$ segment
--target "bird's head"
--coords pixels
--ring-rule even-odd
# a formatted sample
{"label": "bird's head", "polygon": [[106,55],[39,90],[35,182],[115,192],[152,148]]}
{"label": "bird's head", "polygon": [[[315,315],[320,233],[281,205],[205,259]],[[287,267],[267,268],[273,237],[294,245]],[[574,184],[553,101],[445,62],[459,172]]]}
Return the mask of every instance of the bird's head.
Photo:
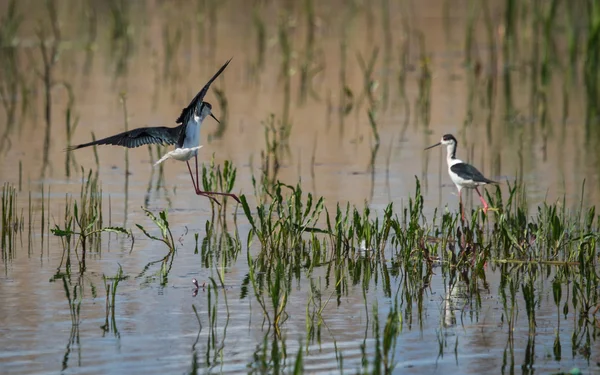
{"label": "bird's head", "polygon": [[202,119],[207,118],[205,117],[210,116],[214,119],[219,123],[221,122],[212,114],[212,106],[210,103],[206,102],[202,102],[199,107],[199,114]]}
{"label": "bird's head", "polygon": [[457,144],[457,141],[455,137],[451,134],[445,134],[442,138],[440,142],[440,143],[444,145]]}
{"label": "bird's head", "polygon": [[443,135],[440,141],[440,142],[426,148],[425,149],[425,150],[441,145],[456,145],[457,143],[457,141],[455,137],[451,134],[446,134],[444,135]]}

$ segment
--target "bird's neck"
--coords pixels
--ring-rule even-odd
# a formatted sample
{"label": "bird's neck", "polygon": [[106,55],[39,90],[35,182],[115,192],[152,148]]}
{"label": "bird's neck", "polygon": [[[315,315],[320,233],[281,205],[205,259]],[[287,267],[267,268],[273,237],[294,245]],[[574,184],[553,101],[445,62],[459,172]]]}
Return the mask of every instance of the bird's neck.
{"label": "bird's neck", "polygon": [[192,118],[193,121],[198,124],[201,124],[206,117],[207,116],[201,113],[199,114],[194,114]]}
{"label": "bird's neck", "polygon": [[449,165],[454,164],[453,161],[456,160],[456,145],[451,144],[447,146],[447,161]]}

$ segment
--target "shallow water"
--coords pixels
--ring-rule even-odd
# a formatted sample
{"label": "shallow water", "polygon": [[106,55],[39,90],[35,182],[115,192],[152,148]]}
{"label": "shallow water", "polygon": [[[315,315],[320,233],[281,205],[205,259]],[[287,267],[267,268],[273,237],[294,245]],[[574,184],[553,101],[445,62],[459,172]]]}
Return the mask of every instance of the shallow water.
{"label": "shallow water", "polygon": [[[163,181],[144,147],[128,151],[130,174],[127,179],[123,148],[98,147],[105,223],[134,229],[135,242],[114,234],[102,236],[101,253],[88,253],[86,273],[55,278],[63,253],[60,239],[42,232],[42,197],[49,203],[50,227],[62,222],[66,193],[79,197],[83,169],[97,169],[92,148],[73,152],[77,165],[66,178],[65,165],[67,91],[59,81],[73,86],[73,115],[79,120],[71,142],[81,143],[125,130],[119,93],[126,92],[129,127],[173,125],[180,111],[223,62],[233,56],[232,62],[207,95],[217,117],[227,122],[222,139],[213,137],[218,125],[210,118],[203,124],[200,160],[232,161],[237,168],[236,191],[253,198],[252,175],[259,176],[260,152],[265,149],[264,123],[272,112],[279,121],[285,114],[285,95],[278,22],[284,23],[292,44],[289,155],[283,159],[278,179],[293,185],[301,178],[303,190],[325,198],[330,210],[339,202],[362,206],[365,201],[378,213],[391,201],[399,214],[415,188],[415,175],[422,181],[426,215],[432,217],[436,209],[458,210],[457,195],[446,172],[445,150],[422,151],[446,133],[455,133],[459,142],[458,157],[475,164],[487,177],[504,183],[521,177],[526,184],[527,202],[533,213],[541,203],[564,198],[568,208],[600,204],[597,142],[586,129],[586,97],[580,81],[571,82],[569,72],[555,67],[546,91],[546,108],[533,98],[543,89],[532,83],[533,38],[523,20],[519,60],[494,68],[482,13],[475,24],[472,64],[464,60],[470,1],[402,1],[389,3],[391,41],[386,45],[381,7],[349,1],[315,2],[313,70],[320,70],[312,80],[313,95],[299,105],[300,67],[307,55],[306,9],[294,2],[223,2],[57,2],[63,42],[53,78],[49,166],[43,169],[44,130],[43,85],[34,75],[27,78],[33,89],[25,115],[19,114],[0,157],[0,181],[23,185],[17,203],[27,212],[29,190],[32,196],[34,234],[30,242],[25,232],[12,259],[2,259],[4,272],[0,276],[0,373],[14,374],[73,373],[187,373],[196,368],[203,372],[260,372],[263,350],[271,361],[265,372],[292,371],[298,348],[302,347],[305,372],[344,372],[363,371],[363,359],[374,360],[376,348],[372,327],[376,309],[382,329],[390,309],[404,288],[402,273],[392,279],[390,298],[373,279],[365,296],[361,282],[349,284],[342,298],[333,297],[324,309],[320,337],[308,338],[307,321],[311,281],[320,285],[323,302],[335,291],[324,266],[294,279],[280,338],[263,323],[263,314],[246,279],[248,274],[247,250],[253,257],[261,250],[257,241],[245,248],[250,227],[240,208],[228,207],[226,229],[217,223],[217,234],[224,230],[241,239],[242,249],[229,265],[222,265],[225,248],[211,247],[211,260],[203,262],[203,252],[195,253],[197,232],[200,244],[207,237],[206,220],[214,221],[209,200],[194,195],[184,163],[166,161]],[[586,373],[600,373],[600,346],[593,336],[588,356],[571,345],[577,321],[571,314],[563,315],[552,302],[551,276],[539,276],[537,282],[536,331],[530,338],[524,301],[520,298],[514,332],[509,332],[500,296],[500,271],[491,264],[486,269],[487,285],[479,285],[480,301],[459,282],[451,294],[441,271],[421,288],[422,306],[401,306],[402,330],[393,349],[396,373],[428,373],[567,372],[576,366]],[[47,21],[46,9],[24,0],[16,8],[24,14],[18,49],[23,71],[42,69],[35,31],[39,19]],[[136,224],[158,233],[140,206],[156,213],[166,208],[177,246],[167,280],[161,280],[158,263],[142,274],[145,265],[168,255],[165,245],[145,239]],[[368,117],[368,98],[358,105],[364,86],[360,57],[368,63],[374,47],[380,48],[373,73],[373,94],[378,100],[377,122],[381,143],[371,170],[370,163],[374,140]],[[102,276],[114,277],[120,265],[128,278],[118,284],[113,322],[106,314],[106,294]],[[345,80],[355,100],[351,113],[340,117],[341,42],[346,42]],[[498,54],[504,33],[504,1],[489,3]],[[116,29],[110,7],[126,4],[120,11],[129,21],[125,37],[110,43]],[[252,12],[259,14],[266,31],[264,66],[258,69],[257,30]],[[423,117],[418,107],[425,67],[430,68],[429,109]],[[202,288],[193,296],[192,278],[204,284],[216,279],[223,266],[225,289]],[[81,295],[78,324],[73,323],[68,302]],[[566,50],[565,34],[556,32],[557,55]],[[406,58],[404,98],[399,85],[402,57]],[[217,320],[212,331],[209,312],[216,300]],[[226,97],[227,111],[218,104],[216,88]],[[467,208],[477,208],[480,201],[469,193]],[[560,357],[554,352],[557,334],[562,348]],[[506,73],[512,82],[512,92],[507,94]],[[0,14],[7,16],[7,6],[3,3]],[[20,94],[15,99],[19,105],[26,99]],[[96,23],[95,40],[89,30]]]}

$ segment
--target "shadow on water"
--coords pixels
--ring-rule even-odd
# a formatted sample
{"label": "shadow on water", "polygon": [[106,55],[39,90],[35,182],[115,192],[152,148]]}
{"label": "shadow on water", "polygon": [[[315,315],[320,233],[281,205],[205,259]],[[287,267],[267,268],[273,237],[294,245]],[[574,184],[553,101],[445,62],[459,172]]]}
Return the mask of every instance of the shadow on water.
{"label": "shadow on water", "polygon": [[[252,373],[355,372],[361,373],[434,372],[472,374],[495,372],[593,373],[600,370],[598,262],[600,174],[598,118],[600,7],[597,2],[436,0],[425,3],[409,0],[370,3],[352,0],[283,2],[210,0],[191,3],[108,1],[47,1],[40,7],[12,0],[0,7],[0,172],[2,183],[0,240],[3,272],[0,278],[0,345],[4,350],[0,366],[11,374],[59,371],[118,372],[134,367],[144,373],[248,372]],[[224,57],[234,57],[231,66],[206,95],[221,123],[202,123],[202,189],[240,195],[241,205],[228,197],[217,201],[194,195],[184,163],[171,161],[152,167],[168,149],[163,145],[131,150],[101,146],[74,154],[60,150],[93,138],[143,126],[172,126],[177,115]],[[463,195],[467,219],[462,219],[442,153],[423,154],[423,148],[446,133],[456,133],[462,157],[500,184],[484,191],[492,209],[486,215],[469,193]]]}

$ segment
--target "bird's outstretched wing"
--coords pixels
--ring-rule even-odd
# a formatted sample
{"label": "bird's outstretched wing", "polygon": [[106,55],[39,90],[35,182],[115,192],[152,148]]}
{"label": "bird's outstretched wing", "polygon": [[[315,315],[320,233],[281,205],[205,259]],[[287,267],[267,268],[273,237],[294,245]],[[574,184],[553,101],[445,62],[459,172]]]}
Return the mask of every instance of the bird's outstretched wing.
{"label": "bird's outstretched wing", "polygon": [[153,127],[139,128],[124,132],[115,135],[91,142],[69,147],[66,151],[70,151],[94,145],[112,145],[121,146],[129,148],[135,148],[143,145],[150,144],[172,145],[176,143],[181,129],[181,125],[176,127]]}
{"label": "bird's outstretched wing", "polygon": [[469,164],[465,163],[458,163],[450,167],[450,170],[458,175],[462,178],[466,180],[471,180],[475,182],[484,183],[498,183],[488,179],[483,176],[481,172],[479,172],[476,168]]}
{"label": "bird's outstretched wing", "polygon": [[195,96],[187,107],[183,109],[179,117],[177,118],[176,123],[185,124],[190,115],[192,115],[194,110],[198,104],[202,102],[204,97],[208,91],[209,88],[212,83],[225,69],[231,61],[231,57],[213,76],[205,85]]}

